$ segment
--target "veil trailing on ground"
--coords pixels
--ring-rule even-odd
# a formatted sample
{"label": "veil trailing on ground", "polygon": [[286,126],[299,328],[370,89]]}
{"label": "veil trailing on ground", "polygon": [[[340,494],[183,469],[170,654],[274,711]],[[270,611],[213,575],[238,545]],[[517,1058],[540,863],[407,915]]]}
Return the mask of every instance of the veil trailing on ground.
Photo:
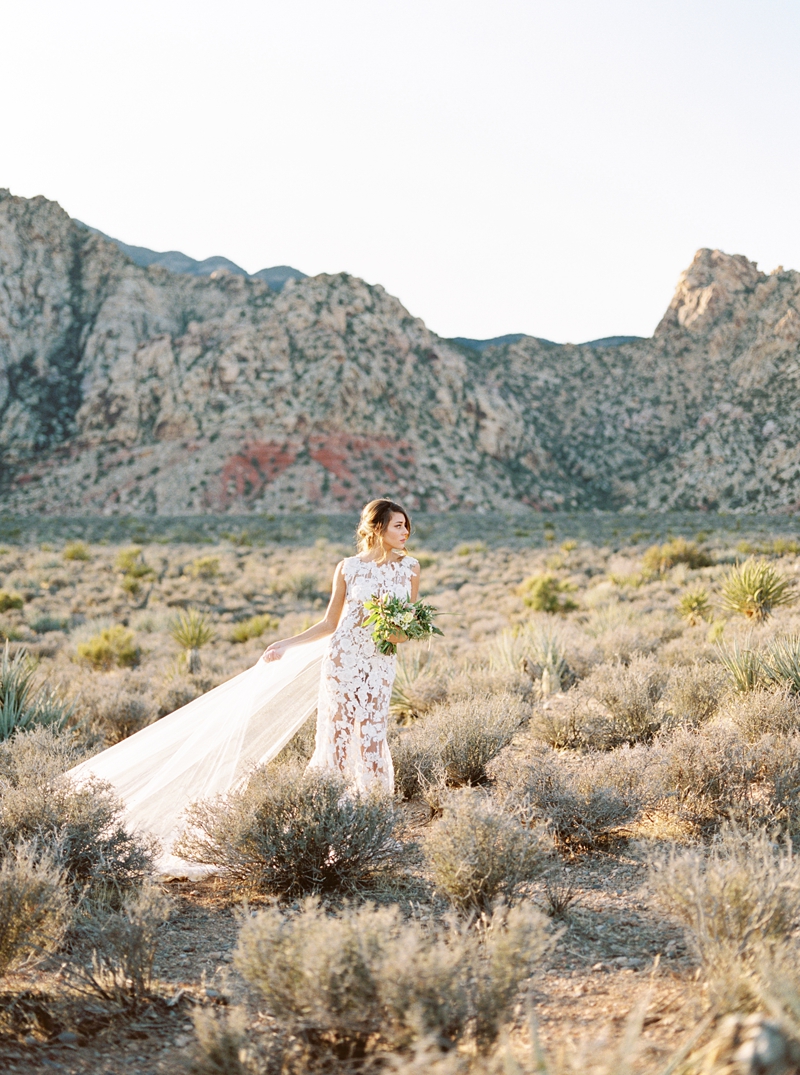
{"label": "veil trailing on ground", "polygon": [[173,845],[182,828],[182,815],[189,804],[196,800],[225,793],[235,787],[255,765],[271,761],[299,729],[317,705],[321,661],[327,638],[289,649],[279,661],[261,662],[151,725],[75,767],[67,774],[79,782],[94,777],[110,783],[125,803],[125,820],[129,829],[156,835],[164,848],[158,867],[161,874],[200,876],[208,869],[190,865],[172,854]]}

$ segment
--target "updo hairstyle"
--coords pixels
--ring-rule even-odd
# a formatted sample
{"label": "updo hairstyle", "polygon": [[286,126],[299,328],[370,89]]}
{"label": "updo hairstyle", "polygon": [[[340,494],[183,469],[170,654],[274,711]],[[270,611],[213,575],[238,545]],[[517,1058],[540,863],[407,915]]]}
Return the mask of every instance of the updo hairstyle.
{"label": "updo hairstyle", "polygon": [[362,555],[382,545],[381,538],[389,524],[394,513],[400,513],[404,516],[409,535],[412,529],[410,517],[402,506],[385,498],[380,498],[370,502],[363,508],[356,533],[358,554]]}

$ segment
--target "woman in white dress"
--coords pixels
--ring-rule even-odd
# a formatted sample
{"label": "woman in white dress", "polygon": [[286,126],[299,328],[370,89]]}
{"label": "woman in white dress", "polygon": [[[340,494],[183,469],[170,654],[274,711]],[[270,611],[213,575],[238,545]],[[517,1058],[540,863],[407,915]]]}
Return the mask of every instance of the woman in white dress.
{"label": "woman in white dress", "polygon": [[[342,560],[335,569],[331,598],[324,618],[304,632],[269,645],[262,658],[266,663],[281,659],[291,648],[331,635],[323,656],[317,714],[316,744],[309,768],[333,769],[343,773],[354,790],[366,791],[375,786],[392,793],[394,785],[393,766],[386,739],[388,715],[397,657],[380,654],[369,629],[361,626],[365,618],[364,601],[390,593],[415,602],[419,592],[420,564],[404,551],[412,527],[408,513],[399,505],[387,499],[377,499],[364,506],[358,529],[358,555]],[[406,640],[404,634],[390,639],[397,644]]]}

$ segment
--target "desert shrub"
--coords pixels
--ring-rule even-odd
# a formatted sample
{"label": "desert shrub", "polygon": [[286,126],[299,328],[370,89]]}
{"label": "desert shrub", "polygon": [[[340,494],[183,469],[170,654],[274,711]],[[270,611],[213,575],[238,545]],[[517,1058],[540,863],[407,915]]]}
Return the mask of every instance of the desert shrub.
{"label": "desert shrub", "polygon": [[470,1037],[482,1051],[495,1041],[503,1025],[510,1021],[519,989],[553,945],[545,917],[528,905],[498,909],[483,930],[463,928],[452,922],[427,927],[416,921],[403,921],[398,907],[347,907],[336,918],[326,914],[315,900],[307,900],[298,914],[286,918],[275,906],[244,920],[235,957],[236,968],[262,996],[265,1007],[287,1034],[304,1043],[310,1054],[336,1056],[353,1060],[363,1057],[369,1049],[402,1048],[421,1038],[433,1038],[444,1046]]}
{"label": "desert shrub", "polygon": [[297,766],[271,766],[255,771],[247,786],[220,799],[196,803],[187,811],[187,827],[176,852],[190,861],[216,866],[222,875],[251,890],[289,897],[319,892],[354,891],[371,885],[380,877],[391,873],[402,861],[394,835],[398,820],[390,799],[380,795],[357,796],[347,793],[346,781],[336,773],[302,772]]}
{"label": "desert shrub", "polygon": [[70,561],[80,561],[87,562],[91,560],[91,554],[87,545],[84,542],[78,541],[67,543],[62,553],[63,559]]}
{"label": "desert shrub", "polygon": [[0,590],[0,613],[23,608],[24,604],[24,600],[22,596],[16,593],[11,593],[4,590]]}
{"label": "desert shrub", "polygon": [[748,740],[755,741],[768,734],[789,734],[800,730],[800,699],[791,692],[784,690],[770,690],[759,688],[746,693],[737,694],[728,700],[721,710],[720,716],[733,722],[744,734]]}
{"label": "desert shrub", "polygon": [[800,636],[794,635],[775,639],[768,644],[762,662],[764,674],[768,679],[784,688],[800,695]]}
{"label": "desert shrub", "polygon": [[120,624],[113,626],[101,629],[99,633],[88,640],[77,644],[77,653],[79,658],[98,670],[108,670],[114,667],[132,667],[139,663],[140,649],[136,643],[134,632]]}
{"label": "desert shrub", "polygon": [[312,600],[318,596],[319,586],[317,576],[312,573],[300,572],[288,575],[281,583],[280,588],[281,592],[288,593],[300,600]]}
{"label": "desert shrub", "polygon": [[547,863],[552,843],[541,830],[525,826],[494,800],[474,792],[461,792],[447,802],[442,819],[429,836],[425,845],[426,855],[435,885],[456,909],[467,914],[487,912],[499,896],[510,902],[521,885],[533,880],[543,872]]}
{"label": "desert shrub", "polygon": [[708,852],[698,849],[672,854],[653,863],[650,884],[657,901],[686,927],[688,937],[701,961],[717,1004],[724,1008],[737,1008],[752,1002],[743,979],[796,930],[800,923],[800,861],[794,856],[790,843],[776,844],[764,829],[746,833],[730,827]]}
{"label": "desert shrub", "polygon": [[277,630],[279,623],[276,617],[266,614],[254,616],[235,625],[231,635],[232,641],[239,643],[244,643],[254,638],[259,638],[267,632]]}
{"label": "desert shrub", "polygon": [[740,646],[737,640],[730,646],[719,640],[716,645],[720,661],[726,671],[735,690],[745,692],[755,689],[764,684],[765,677],[762,659],[760,654],[749,646]]}
{"label": "desert shrub", "polygon": [[119,551],[115,561],[116,568],[128,577],[142,579],[154,577],[155,572],[144,560],[141,547],[133,546]]}
{"label": "desert shrub", "polygon": [[66,631],[69,625],[69,617],[65,616],[58,616],[50,614],[44,614],[34,618],[30,623],[31,629],[37,634],[43,634],[55,631]]}
{"label": "desert shrub", "polygon": [[489,650],[489,667],[509,671],[521,670],[525,675],[538,682],[538,693],[540,697],[547,697],[564,689],[574,683],[575,677],[567,662],[566,655],[567,645],[562,631],[547,624],[534,623],[503,631],[494,638]]}
{"label": "desert shrub", "polygon": [[158,716],[157,704],[149,693],[119,687],[117,688],[99,690],[94,694],[86,692],[82,695],[83,730],[88,729],[102,737],[102,741],[107,745],[111,745],[124,739],[156,720]]}
{"label": "desert shrub", "polygon": [[606,840],[613,831],[623,828],[635,819],[647,801],[641,776],[641,755],[627,752],[635,757],[635,765],[626,767],[612,755],[594,754],[565,757],[554,751],[541,750],[524,765],[510,765],[498,773],[499,782],[506,786],[509,799],[524,823],[545,822],[549,824],[560,847],[594,847]]}
{"label": "desert shrub", "polygon": [[726,678],[723,670],[719,664],[708,662],[697,662],[691,665],[676,667],[671,670],[659,707],[671,725],[679,724],[693,726],[701,724],[710,719],[718,709],[726,687]]}
{"label": "desert shrub", "polygon": [[202,675],[191,675],[187,674],[175,675],[163,683],[156,696],[156,702],[158,716],[164,716],[184,706],[210,689],[214,684],[213,680]]}
{"label": "desert shrub", "polygon": [[217,577],[220,571],[220,562],[218,557],[214,556],[206,556],[195,559],[187,569],[185,573],[195,578],[211,579]]}
{"label": "desert shrub", "polygon": [[702,567],[710,566],[713,562],[706,552],[693,543],[679,537],[660,545],[653,545],[644,552],[642,560],[645,570],[662,574],[679,564],[685,564],[691,569],[698,569]]}
{"label": "desert shrub", "polygon": [[685,620],[692,626],[696,626],[705,621],[712,619],[713,613],[707,589],[702,586],[696,586],[687,591],[679,600],[677,606],[677,611],[680,617]]}
{"label": "desert shrub", "polygon": [[160,927],[168,920],[172,902],[156,885],[148,884],[135,893],[128,895],[118,910],[93,916],[83,923],[80,930],[80,942],[92,950],[91,964],[73,960],[70,968],[73,979],[106,1001],[135,1013],[153,990],[153,969],[159,941]]}
{"label": "desert shrub", "polygon": [[0,622],[0,641],[22,641],[25,636],[21,628],[14,624]]}
{"label": "desert shrub", "polygon": [[[24,742],[25,737],[15,737],[6,756],[6,766],[0,786],[0,857],[6,856],[21,842],[26,842],[51,858],[61,870],[74,900],[100,906],[115,906],[131,891],[138,888],[151,873],[157,848],[154,841],[128,832],[123,821],[124,806],[108,785],[94,781],[77,788],[66,776],[31,781],[30,744]],[[20,757],[15,757],[16,739],[22,739]]]}
{"label": "desert shrub", "polygon": [[71,917],[69,901],[64,888],[62,874],[53,861],[21,843],[8,852],[0,865],[0,977],[32,956],[44,954],[55,950],[62,939]]}
{"label": "desert shrub", "polygon": [[545,573],[531,576],[523,581],[517,589],[517,594],[521,596],[525,605],[536,611],[551,613],[566,612],[578,607],[570,597],[564,595],[574,591],[575,587],[566,581],[562,580],[551,574]]}
{"label": "desert shrub", "polygon": [[205,614],[196,609],[192,608],[181,612],[169,624],[169,633],[173,640],[186,651],[189,674],[197,674],[200,669],[200,652],[201,647],[212,641],[215,636],[214,629]]}
{"label": "desert shrub", "polygon": [[667,684],[669,673],[654,657],[637,657],[627,665],[620,663],[598,665],[578,686],[579,693],[594,699],[605,707],[611,717],[606,737],[608,745],[616,745],[623,742],[632,743],[651,740],[661,722],[658,706]]}
{"label": "desert shrub", "polygon": [[750,558],[742,564],[734,566],[727,574],[723,581],[721,603],[725,610],[741,614],[757,623],[768,619],[774,608],[790,605],[796,601],[798,595],[791,580],[768,561]]}
{"label": "desert shrub", "polygon": [[390,710],[398,720],[407,720],[424,714],[447,696],[447,685],[443,676],[430,667],[427,650],[415,648],[409,653],[405,647],[399,654],[395,679],[393,684],[390,705]]}
{"label": "desert shrub", "polygon": [[270,762],[270,766],[278,766],[288,764],[295,766],[299,763],[307,764],[315,750],[316,729],[317,721],[315,712],[300,728],[286,744],[275,758]]}
{"label": "desert shrub", "polygon": [[12,660],[9,655],[9,646],[6,642],[0,661],[0,741],[5,740],[17,733],[36,726],[50,726],[56,729],[63,729],[73,716],[74,706],[62,698],[57,692],[36,680],[36,666],[27,656],[24,650],[20,650]]}
{"label": "desert shrub", "polygon": [[222,1013],[210,1011],[197,1006],[192,1012],[196,1041],[194,1053],[188,1069],[190,1075],[246,1075],[251,1068],[246,1068],[242,1058],[247,1049],[245,1032],[247,1023],[246,1013],[240,1009]]}
{"label": "desert shrub", "polygon": [[67,771],[81,760],[83,752],[74,736],[50,726],[37,726],[24,731],[19,731],[11,738],[0,742],[0,795],[4,787],[42,784]]}
{"label": "desert shrub", "polygon": [[420,791],[421,781],[433,779],[438,770],[444,771],[449,787],[482,784],[486,779],[486,766],[511,739],[526,715],[521,699],[507,693],[492,695],[475,695],[452,699],[435,707],[411,727],[401,731],[391,743],[396,787],[405,798],[411,798]]}

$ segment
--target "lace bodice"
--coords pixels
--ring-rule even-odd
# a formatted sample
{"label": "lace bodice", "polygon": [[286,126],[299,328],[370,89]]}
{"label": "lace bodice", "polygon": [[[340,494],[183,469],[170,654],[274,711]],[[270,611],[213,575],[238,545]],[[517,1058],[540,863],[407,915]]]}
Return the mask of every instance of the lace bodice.
{"label": "lace bodice", "polygon": [[343,560],[342,571],[346,586],[345,606],[323,660],[318,713],[316,747],[310,766],[337,769],[346,774],[357,790],[365,790],[376,782],[389,791],[393,790],[393,768],[386,741],[386,728],[397,657],[379,654],[372,638],[371,629],[361,626],[365,617],[364,602],[375,596],[390,594],[410,599],[412,577],[417,561],[410,556],[382,565],[353,556]]}

